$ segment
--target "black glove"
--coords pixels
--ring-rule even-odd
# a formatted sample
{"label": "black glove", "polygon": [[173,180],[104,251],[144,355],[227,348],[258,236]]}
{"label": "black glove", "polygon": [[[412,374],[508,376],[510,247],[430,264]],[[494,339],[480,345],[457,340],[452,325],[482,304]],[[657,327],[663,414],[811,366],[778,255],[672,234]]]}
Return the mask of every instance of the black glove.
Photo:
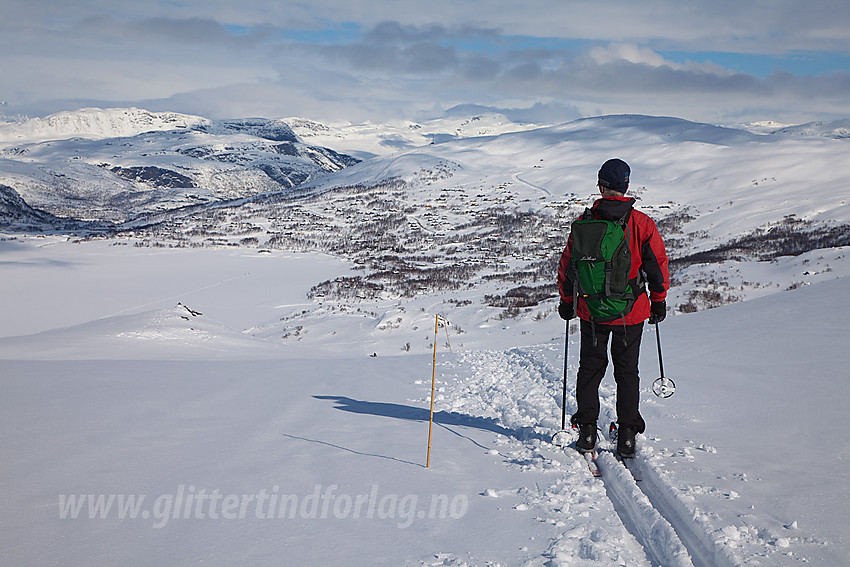
{"label": "black glove", "polygon": [[666,301],[662,300],[663,301],[657,301],[651,302],[650,311],[651,315],[649,321],[652,325],[662,321],[666,318]]}
{"label": "black glove", "polygon": [[567,303],[562,300],[559,304],[558,309],[559,316],[564,320],[567,321],[575,317],[575,311],[573,303]]}

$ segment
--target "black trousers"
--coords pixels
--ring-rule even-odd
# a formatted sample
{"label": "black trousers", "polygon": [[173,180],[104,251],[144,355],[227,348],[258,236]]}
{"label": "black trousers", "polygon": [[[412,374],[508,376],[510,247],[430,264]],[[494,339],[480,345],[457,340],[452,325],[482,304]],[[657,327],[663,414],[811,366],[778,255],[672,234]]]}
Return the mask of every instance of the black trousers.
{"label": "black trousers", "polygon": [[[571,418],[572,423],[579,424],[596,423],[600,412],[598,389],[607,369],[609,338],[615,381],[617,385],[616,408],[619,426],[632,426],[641,434],[645,429],[645,423],[639,411],[639,384],[638,365],[643,323],[625,326],[621,325],[592,324],[582,319],[581,324],[581,337],[580,360],[576,386],[576,395],[578,410]],[[594,346],[594,330],[596,338]]]}

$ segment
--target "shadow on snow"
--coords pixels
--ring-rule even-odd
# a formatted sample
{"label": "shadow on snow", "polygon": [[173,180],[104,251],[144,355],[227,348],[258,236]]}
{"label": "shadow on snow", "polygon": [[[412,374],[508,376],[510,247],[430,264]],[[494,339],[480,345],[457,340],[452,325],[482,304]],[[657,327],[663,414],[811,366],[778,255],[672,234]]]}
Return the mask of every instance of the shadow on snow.
{"label": "shadow on snow", "polygon": [[[337,409],[353,413],[378,416],[404,420],[428,422],[431,414],[429,409],[390,403],[362,401],[343,396],[322,396],[316,395],[316,399],[334,401]],[[502,426],[493,418],[471,416],[453,412],[437,411],[434,415],[434,423],[441,426],[463,426],[491,432],[521,440],[527,440],[533,438],[544,438],[528,427],[517,429],[509,429]],[[456,432],[449,430],[458,435],[464,437]]]}

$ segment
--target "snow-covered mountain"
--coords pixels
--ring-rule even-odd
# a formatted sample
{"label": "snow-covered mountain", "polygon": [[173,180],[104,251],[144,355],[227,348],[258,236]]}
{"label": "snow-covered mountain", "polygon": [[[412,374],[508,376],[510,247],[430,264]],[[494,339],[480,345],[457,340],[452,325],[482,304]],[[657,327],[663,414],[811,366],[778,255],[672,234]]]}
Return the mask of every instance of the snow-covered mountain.
{"label": "snow-covered mountain", "polygon": [[203,118],[172,113],[153,113],[137,109],[84,109],[0,126],[0,182],[15,189],[29,204],[61,217],[118,222],[139,214],[247,196],[270,191],[289,189],[360,161],[327,148],[302,143],[287,124],[281,121],[257,119],[211,121]]}
{"label": "snow-covered mountain", "polygon": [[813,122],[800,125],[783,127],[775,130],[775,134],[792,135],[790,136],[825,137],[840,139],[850,138],[850,119],[844,119],[835,121],[823,122]]}
{"label": "snow-covered mountain", "polygon": [[292,188],[376,155],[394,154],[434,142],[530,129],[533,125],[513,123],[501,115],[490,113],[461,118],[447,118],[419,123],[325,125],[296,117],[284,120],[254,119],[212,120],[197,116],[129,108],[107,109],[89,108],[16,122],[0,123],[0,182],[15,189],[28,203],[60,217],[117,222],[139,215]]}
{"label": "snow-covered mountain", "polygon": [[[4,503],[0,508],[4,557],[14,563],[281,565],[281,557],[295,564],[347,565],[734,566],[840,565],[848,555],[849,446],[841,424],[846,419],[848,308],[841,300],[850,276],[847,143],[842,137],[763,134],[655,116],[607,116],[522,132],[453,140],[382,155],[288,189],[142,214],[90,237],[6,231],[1,238],[3,315],[0,320],[0,422]],[[642,412],[649,425],[629,470],[617,462],[606,439],[597,460],[604,476],[595,479],[577,452],[552,446],[552,435],[576,408],[572,390],[578,362],[576,324],[566,327],[556,314],[555,265],[572,221],[594,198],[597,167],[612,155],[630,162],[636,206],[656,219],[667,243],[674,278],[668,319],[660,326],[667,375],[678,382],[675,397],[657,400],[647,388],[659,371],[653,327],[647,326],[641,362]],[[119,161],[77,173],[90,184],[103,183],[91,172],[158,178],[164,192],[182,183],[179,150],[142,164]],[[235,121],[183,132],[234,141],[233,128],[283,137],[286,130]],[[7,186],[0,188],[0,206],[14,218],[51,223]],[[55,157],[58,147],[105,153],[104,140],[43,141],[29,148]],[[48,174],[7,154],[0,170],[17,180]],[[616,387],[609,375],[603,382],[601,428],[616,416]],[[139,133],[121,140],[137,151],[157,134]],[[63,200],[81,199],[83,184],[68,182]],[[433,445],[427,426],[434,397]],[[164,132],[179,149],[186,139]]]}
{"label": "snow-covered mountain", "polygon": [[41,118],[36,117],[15,122],[0,123],[0,147],[19,144],[32,144],[49,141],[73,138],[98,139],[131,137],[146,132],[187,129],[212,123],[208,119],[196,116],[167,112],[151,112],[136,108],[117,108],[113,109],[86,108],[74,111],[63,111]]}
{"label": "snow-covered mountain", "polygon": [[[308,130],[351,142],[350,133],[303,121],[235,120],[215,122],[133,111],[82,112],[82,119],[67,113],[57,124],[83,132],[82,124],[99,124],[92,139],[72,138],[6,147],[0,165],[0,178],[28,204],[53,215],[119,221],[116,234],[144,246],[226,246],[330,253],[360,266],[361,273],[316,283],[310,297],[319,304],[291,320],[274,322],[255,332],[273,335],[305,318],[322,321],[326,312],[350,301],[383,300],[393,313],[407,301],[440,290],[454,290],[475,320],[508,317],[524,321],[541,315],[555,296],[551,274],[570,222],[593,200],[597,165],[615,154],[633,164],[631,195],[656,220],[666,240],[675,285],[669,301],[676,312],[700,310],[806,283],[837,269],[825,260],[792,281],[750,260],[798,261],[811,251],[850,244],[850,210],[841,191],[819,192],[818,188],[850,185],[850,168],[845,163],[847,139],[822,134],[837,131],[838,123],[778,130],[765,134],[671,118],[627,115],[588,118],[557,126],[485,136],[476,135],[505,122],[496,115],[453,122],[459,137],[378,156],[361,163],[333,150],[300,142]],[[99,137],[110,133],[103,123],[128,134],[152,126],[163,128],[124,137]],[[420,323],[413,318],[405,326],[411,336]],[[462,130],[480,119],[482,130]]]}
{"label": "snow-covered mountain", "polygon": [[341,152],[364,159],[379,156],[401,153],[420,146],[464,138],[491,136],[514,132],[532,130],[541,126],[528,123],[515,123],[500,113],[486,112],[462,117],[448,117],[428,120],[419,122],[407,121],[384,123],[366,123],[325,124],[301,118],[288,118],[284,120],[302,140],[331,148]]}
{"label": "snow-covered mountain", "polygon": [[[523,319],[535,316],[535,307],[555,298],[551,272],[570,222],[593,200],[596,170],[601,162],[615,154],[633,164],[631,195],[658,223],[666,239],[676,284],[670,304],[679,311],[704,309],[806,282],[770,276],[747,260],[771,260],[849,243],[850,210],[841,191],[821,192],[818,187],[842,187],[850,183],[850,168],[845,165],[846,139],[817,134],[837,129],[836,123],[820,129],[808,124],[805,137],[785,128],[770,135],[671,118],[623,115],[584,119],[557,126],[486,136],[476,135],[505,122],[497,116],[478,116],[452,124],[460,137],[376,157],[361,163],[331,149],[301,143],[306,131],[325,132],[323,141],[351,140],[350,133],[303,121],[235,120],[214,122],[134,111],[84,112],[76,122],[72,112],[58,122],[80,134],[92,121],[99,125],[92,139],[74,138],[8,146],[0,160],[0,180],[36,208],[66,217],[123,221],[116,233],[141,245],[197,246],[202,245],[327,252],[357,264],[363,272],[334,281],[317,282],[311,296],[324,306],[306,314],[321,319],[330,301],[383,299],[396,302],[445,289],[457,290],[483,320],[506,314]],[[106,124],[128,134],[154,125],[163,129],[110,138]],[[462,130],[480,119],[482,130]],[[260,332],[278,333],[279,322]],[[826,274],[833,266],[803,272]]]}
{"label": "snow-covered mountain", "polygon": [[26,231],[41,231],[46,230],[56,225],[58,220],[54,216],[29,206],[13,188],[0,184],[0,226]]}
{"label": "snow-covered mountain", "polygon": [[775,122],[770,120],[733,125],[730,127],[741,127],[754,133],[765,134],[784,135],[804,137],[827,137],[840,139],[850,137],[850,119],[841,119],[832,121],[819,121],[796,125]]}
{"label": "snow-covered mountain", "polygon": [[[608,116],[523,132],[429,144],[397,155],[377,157],[302,186],[294,193],[268,193],[230,203],[143,216],[123,225],[121,236],[145,245],[196,246],[244,246],[268,250],[323,251],[359,265],[361,272],[319,283],[311,292],[314,308],[255,332],[283,336],[282,327],[302,325],[305,318],[321,326],[328,312],[352,302],[382,301],[386,317],[406,322],[392,327],[413,337],[421,322],[415,317],[396,313],[408,302],[437,291],[452,290],[471,319],[490,322],[505,317],[528,322],[547,314],[555,295],[552,273],[571,221],[593,200],[598,165],[610,156],[621,156],[633,165],[631,195],[638,199],[637,206],[655,218],[667,242],[675,284],[669,303],[675,311],[699,311],[827,277],[840,261],[838,254],[816,260],[812,270],[803,268],[817,250],[850,244],[850,210],[841,191],[821,192],[818,187],[842,187],[850,181],[850,167],[844,164],[846,140],[761,134],[676,119],[640,116]],[[790,281],[784,264],[800,262],[799,276]]]}

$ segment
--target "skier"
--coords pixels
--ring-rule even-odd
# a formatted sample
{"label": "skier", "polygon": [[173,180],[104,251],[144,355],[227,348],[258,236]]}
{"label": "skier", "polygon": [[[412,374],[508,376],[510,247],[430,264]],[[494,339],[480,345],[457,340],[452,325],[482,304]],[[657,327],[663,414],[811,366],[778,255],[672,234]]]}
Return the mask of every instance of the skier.
{"label": "skier", "polygon": [[[598,188],[601,194],[589,211],[593,220],[624,220],[632,262],[627,278],[636,284],[634,301],[630,311],[613,320],[599,323],[591,316],[586,299],[579,295],[568,273],[573,243],[572,230],[559,264],[558,283],[561,299],[558,310],[562,319],[568,321],[577,315],[581,320],[581,334],[580,361],[576,384],[577,412],[571,417],[571,423],[580,433],[575,447],[583,454],[594,450],[597,437],[597,421],[600,410],[598,390],[608,364],[608,342],[611,335],[611,355],[617,387],[616,406],[618,428],[617,450],[623,458],[633,457],[635,452],[635,435],[645,431],[645,423],[639,411],[639,387],[638,364],[643,322],[649,319],[653,325],[666,317],[666,294],[669,287],[668,261],[663,241],[653,220],[646,214],[632,208],[636,199],[624,196],[629,186],[630,167],[623,161],[615,158],[605,162],[598,173]],[[649,286],[648,296],[643,283]]]}

